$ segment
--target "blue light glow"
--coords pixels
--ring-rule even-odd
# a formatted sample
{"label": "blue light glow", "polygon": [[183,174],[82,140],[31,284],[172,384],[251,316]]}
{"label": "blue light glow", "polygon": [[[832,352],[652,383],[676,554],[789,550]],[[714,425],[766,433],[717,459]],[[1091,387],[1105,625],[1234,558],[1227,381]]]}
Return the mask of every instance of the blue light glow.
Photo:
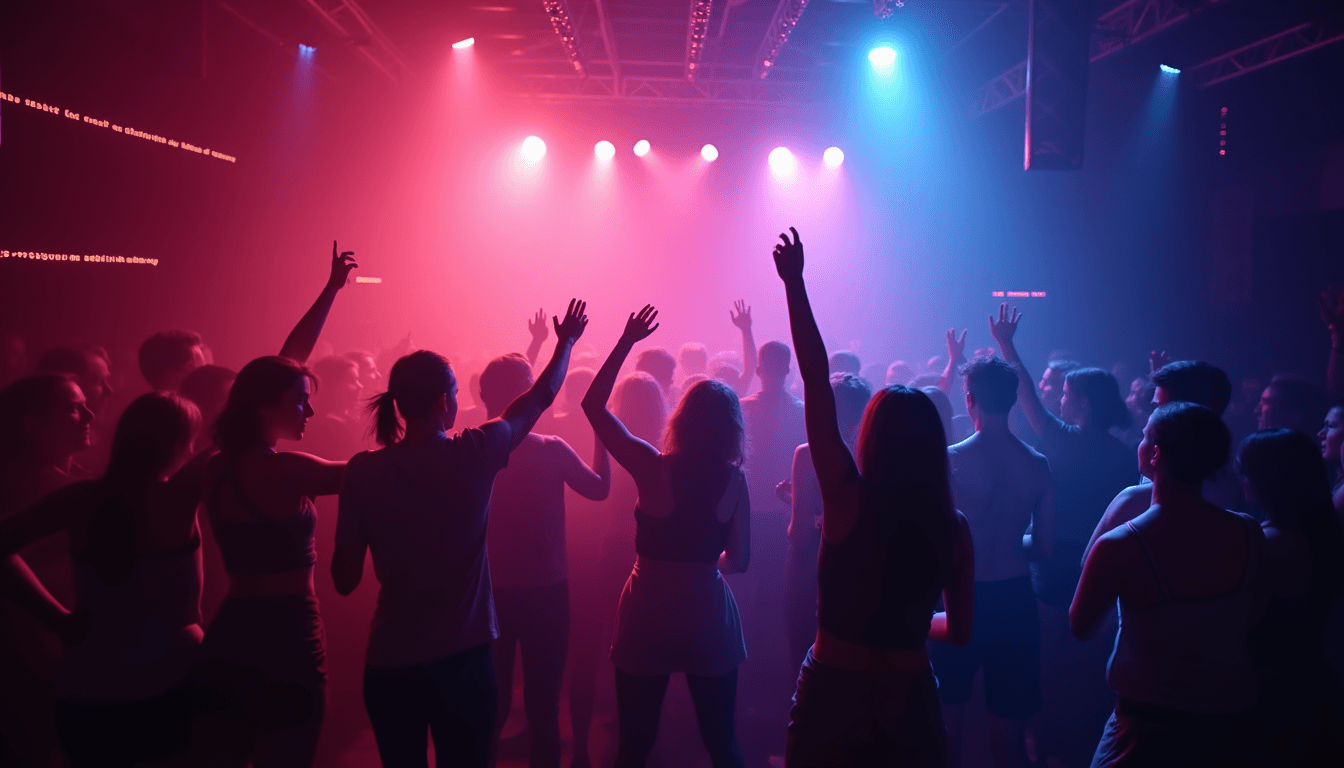
{"label": "blue light glow", "polygon": [[1181,70],[1177,68],[1164,64],[1160,64],[1160,69],[1163,73],[1168,74],[1180,74]]}
{"label": "blue light glow", "polygon": [[303,44],[299,44],[299,55],[302,57],[312,57],[316,50],[315,46],[310,46]]}

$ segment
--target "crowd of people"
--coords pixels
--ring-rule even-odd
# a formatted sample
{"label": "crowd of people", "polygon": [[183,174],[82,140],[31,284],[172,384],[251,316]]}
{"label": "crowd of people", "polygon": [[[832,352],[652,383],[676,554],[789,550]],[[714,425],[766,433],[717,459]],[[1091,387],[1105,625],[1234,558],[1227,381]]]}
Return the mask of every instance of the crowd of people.
{"label": "crowd of people", "polygon": [[[670,676],[684,675],[704,748],[715,768],[767,761],[793,767],[967,764],[968,711],[981,678],[987,749],[994,766],[1282,766],[1344,764],[1340,674],[1344,669],[1344,292],[1321,296],[1332,347],[1325,388],[1297,374],[1239,393],[1219,366],[1151,353],[1151,372],[1122,387],[1114,372],[1055,355],[1037,381],[1015,347],[1022,315],[1005,304],[988,322],[996,346],[966,356],[966,332],[948,331],[946,359],[865,367],[854,351],[828,353],[808,298],[802,239],[795,230],[773,248],[793,341],[755,344],[750,307],[740,301],[729,314],[742,339],[741,361],[694,344],[634,353],[660,327],[654,306],[632,312],[606,359],[575,351],[589,319],[577,298],[562,316],[532,318],[527,352],[499,355],[468,379],[472,408],[459,405],[458,372],[444,355],[403,345],[389,367],[366,351],[312,358],[328,315],[357,263],[334,243],[329,280],[278,351],[235,370],[212,364],[203,338],[189,331],[158,332],[141,346],[137,363],[150,391],[131,400],[108,430],[112,361],[99,346],[56,347],[0,388],[0,764],[35,768],[147,766],[313,766],[323,726],[335,727],[361,696],[384,766],[426,766],[430,738],[440,765],[489,766],[498,761],[520,657],[528,765],[555,768],[562,763],[561,699],[568,693],[572,768],[610,764],[590,744],[603,653],[613,665],[618,768],[645,766],[654,752]],[[322,612],[347,611],[339,600],[318,607],[319,548],[337,594],[356,594],[370,558],[378,587],[359,679],[328,659]],[[738,712],[751,710],[778,734],[776,755],[743,755]],[[338,499],[334,526],[319,522],[320,497]],[[5,370],[21,366],[7,335]]]}

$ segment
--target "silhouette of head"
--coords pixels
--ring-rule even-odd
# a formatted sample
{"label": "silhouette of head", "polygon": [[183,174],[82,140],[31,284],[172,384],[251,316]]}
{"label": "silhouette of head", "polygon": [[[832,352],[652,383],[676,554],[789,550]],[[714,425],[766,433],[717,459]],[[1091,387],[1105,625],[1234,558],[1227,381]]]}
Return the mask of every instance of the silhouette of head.
{"label": "silhouette of head", "polygon": [[319,410],[327,414],[343,417],[357,410],[365,387],[361,377],[361,368],[358,362],[342,355],[325,357],[317,361],[312,367],[320,386],[314,394]]}
{"label": "silhouette of head", "polygon": [[850,351],[838,351],[830,355],[829,362],[829,371],[831,374],[840,373],[848,373],[856,376],[860,374],[862,369],[861,362],[857,354]]}
{"label": "silhouette of head", "polygon": [[1049,410],[1057,415],[1061,415],[1061,403],[1063,396],[1063,383],[1066,376],[1069,372],[1082,368],[1081,364],[1075,361],[1066,359],[1054,359],[1049,362],[1037,385],[1042,402]]}
{"label": "silhouette of head", "polygon": [[1093,429],[1127,428],[1130,424],[1130,414],[1119,392],[1119,386],[1114,376],[1108,371],[1098,368],[1078,368],[1065,375],[1062,397],[1060,403],[1060,416],[1064,421],[1077,425],[1085,424]]}
{"label": "silhouette of head", "polygon": [[1201,361],[1176,361],[1164,366],[1150,376],[1154,389],[1152,402],[1158,406],[1173,402],[1192,402],[1210,409],[1221,416],[1226,410],[1231,400],[1232,388],[1230,380],[1223,370],[1209,363]]}
{"label": "silhouette of head", "polygon": [[37,361],[36,372],[40,374],[58,374],[68,376],[79,385],[86,398],[86,406],[96,415],[101,414],[106,403],[113,391],[110,381],[111,375],[108,354],[103,348],[91,344],[74,347],[59,347],[48,351]]}
{"label": "silhouette of head", "polygon": [[272,446],[280,439],[301,440],[307,421],[314,413],[309,402],[314,375],[304,366],[290,359],[278,356],[266,356],[251,361],[239,372],[230,390],[228,399],[215,424],[215,442],[223,452],[238,453],[261,447]]}
{"label": "silhouette of head", "polygon": [[717,380],[703,380],[688,389],[669,421],[665,440],[664,453],[714,464],[740,465],[744,459],[744,428],[739,400],[732,388]]}
{"label": "silhouette of head", "polygon": [[1302,379],[1286,377],[1275,377],[1264,391],[1256,408],[1259,430],[1285,428],[1311,434],[1317,432],[1328,409],[1328,398],[1324,390],[1316,384]]}
{"label": "silhouette of head", "polygon": [[1006,416],[1017,401],[1019,378],[1015,369],[1002,359],[995,357],[977,359],[962,366],[961,373],[964,378],[967,397],[967,408],[974,419],[975,411],[988,416]]}
{"label": "silhouette of head", "polygon": [[197,406],[185,397],[172,392],[151,392],[136,398],[126,409],[117,424],[112,441],[109,462],[105,479],[129,489],[162,477],[179,467],[190,454],[194,439],[201,426],[201,415]]}
{"label": "silhouette of head", "polygon": [[667,419],[665,399],[658,382],[648,373],[637,371],[624,377],[617,385],[614,395],[615,405],[613,412],[633,435],[653,445],[661,444]]}
{"label": "silhouette of head", "polygon": [[90,446],[90,425],[94,417],[85,404],[85,399],[78,385],[65,376],[50,374],[38,374],[16,380],[0,391],[0,461],[24,460],[59,463]]}
{"label": "silhouette of head", "polygon": [[660,347],[654,347],[641,352],[637,358],[635,369],[650,374],[659,385],[665,395],[671,391],[674,384],[674,377],[676,366],[676,360],[667,350]]}
{"label": "silhouette of head", "polygon": [[1145,476],[1156,479],[1160,475],[1181,484],[1198,485],[1225,465],[1228,459],[1231,441],[1230,433],[1219,415],[1207,407],[1185,402],[1177,402],[1158,407],[1151,416],[1138,449],[1140,470]]}
{"label": "silhouette of head", "polygon": [[375,433],[378,443],[386,447],[395,444],[404,435],[404,429],[398,418],[398,413],[408,421],[418,421],[441,415],[446,428],[451,428],[457,414],[457,382],[449,361],[440,354],[427,350],[419,350],[398,358],[388,376],[388,389],[372,400],[368,408],[375,417]]}
{"label": "silhouette of head", "polygon": [[480,379],[481,395],[489,417],[494,418],[502,414],[515,399],[524,393],[532,386],[534,381],[530,365],[523,355],[516,353],[510,353],[491,360],[481,374]]}
{"label": "silhouette of head", "polygon": [[688,342],[680,348],[678,358],[683,375],[690,376],[705,373],[708,365],[708,353],[706,347],[698,342]]}
{"label": "silhouette of head", "polygon": [[154,390],[176,390],[189,373],[206,362],[201,336],[195,332],[179,330],[154,333],[141,345],[138,356],[139,369],[146,380]]}
{"label": "silhouette of head", "polygon": [[757,373],[761,380],[763,389],[768,389],[773,391],[782,390],[790,372],[791,360],[791,349],[785,344],[778,341],[769,341],[759,347]]}

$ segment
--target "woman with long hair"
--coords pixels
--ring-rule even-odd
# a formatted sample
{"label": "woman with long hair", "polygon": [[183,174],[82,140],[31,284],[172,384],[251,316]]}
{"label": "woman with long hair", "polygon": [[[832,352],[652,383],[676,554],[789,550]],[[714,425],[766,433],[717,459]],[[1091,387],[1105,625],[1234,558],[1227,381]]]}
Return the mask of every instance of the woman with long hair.
{"label": "woman with long hair", "polygon": [[[816,639],[800,670],[787,736],[785,764],[791,768],[810,768],[888,764],[940,766],[946,763],[945,736],[937,687],[926,648],[928,638],[965,645],[972,630],[974,560],[968,523],[953,507],[945,433],[936,407],[922,391],[901,385],[887,386],[870,399],[859,427],[856,458],[850,453],[839,426],[824,344],[811,309],[803,277],[804,249],[796,231],[773,251],[777,272],[784,282],[794,343],[805,392],[807,434],[822,498]],[[935,612],[940,596],[947,610]]]}
{"label": "woman with long hair", "polygon": [[1265,535],[1252,518],[1223,509],[1202,498],[1202,483],[1226,464],[1230,448],[1229,430],[1214,410],[1180,401],[1159,407],[1151,416],[1137,451],[1140,471],[1153,480],[1152,507],[1137,518],[1101,536],[1089,551],[1069,616],[1073,634],[1081,641],[1092,637],[1119,601],[1120,628],[1107,669],[1107,680],[1116,695],[1115,706],[1094,753],[1092,767],[1219,765],[1231,768],[1259,765],[1252,708],[1257,699],[1256,672],[1247,648],[1247,636],[1262,607],[1265,578]]}
{"label": "woman with long hair", "polygon": [[[62,611],[52,612],[51,607],[74,599],[69,567],[69,547],[60,535],[34,542],[0,561],[0,583],[16,586],[0,603],[0,680],[0,754],[0,762],[10,755],[22,765],[50,766],[57,749],[57,735],[53,724],[55,703],[54,678],[60,664],[62,640],[49,629],[68,619]],[[64,375],[42,374],[17,379],[0,391],[0,521],[30,506],[48,494],[87,475],[74,458],[90,447],[93,415],[79,386]],[[36,599],[32,591],[19,586],[39,578],[56,600]]]}
{"label": "woman with long hair", "polygon": [[305,366],[337,294],[356,265],[351,252],[339,252],[334,242],[330,276],[317,300],[288,337],[279,356],[257,358],[240,369],[212,432],[219,452],[210,459],[205,470],[205,506],[229,576],[229,593],[205,636],[196,678],[199,696],[194,748],[200,765],[243,766],[249,759],[256,768],[312,765],[324,711],[326,682],[323,631],[314,589],[316,511],[313,497],[338,493],[346,463],[327,461],[308,454],[275,450],[278,440],[300,440],[313,411],[308,402],[314,378]]}
{"label": "woman with long hair", "polygon": [[113,437],[108,471],[99,479],[79,482],[55,492],[25,511],[0,522],[0,554],[8,555],[31,543],[59,533],[67,533],[75,580],[76,611],[70,615],[36,580],[26,586],[36,598],[50,600],[47,615],[65,617],[51,625],[69,644],[56,680],[58,736],[72,766],[130,766],[182,756],[187,744],[191,708],[186,679],[203,634],[200,615],[200,541],[195,512],[200,499],[202,460],[187,463],[200,421],[198,409],[183,397],[163,391],[144,395],[132,402],[119,421]]}
{"label": "woman with long hair", "polygon": [[1249,640],[1260,686],[1256,720],[1266,736],[1267,764],[1275,766],[1344,763],[1344,747],[1340,738],[1339,686],[1325,652],[1324,637],[1344,584],[1344,534],[1330,501],[1329,473],[1314,440],[1300,432],[1280,429],[1257,432],[1244,439],[1236,461],[1248,499],[1264,511],[1266,566],[1273,588],[1262,619],[1252,628]]}
{"label": "woman with long hair", "polygon": [[635,436],[607,407],[618,372],[634,345],[657,329],[655,308],[648,306],[628,318],[624,331],[581,403],[600,441],[633,478],[639,494],[635,511],[637,560],[618,603],[611,657],[615,668],[619,724],[618,768],[637,768],[645,764],[656,740],[662,703],[671,673],[685,673],[703,741],[715,766],[744,766],[734,727],[738,666],[746,657],[737,607],[721,573],[745,572],[749,559],[750,511],[742,465],[744,454],[741,408],[736,393],[722,381],[704,380],[689,388],[669,421],[662,450]]}
{"label": "woman with long hair", "polygon": [[458,413],[457,379],[446,358],[425,349],[403,356],[391,367],[387,389],[372,404],[380,450],[359,454],[353,459],[341,494],[332,575],[337,591],[346,596],[359,586],[367,553],[371,553],[380,591],[370,634],[364,677],[364,699],[384,767],[426,766],[427,733],[432,735],[439,763],[480,768],[490,764],[497,702],[497,683],[491,645],[499,636],[487,552],[489,505],[496,476],[554,400],[564,380],[572,348],[586,326],[585,302],[572,300],[563,321],[553,317],[557,340],[552,359],[534,382],[497,417],[450,435]]}

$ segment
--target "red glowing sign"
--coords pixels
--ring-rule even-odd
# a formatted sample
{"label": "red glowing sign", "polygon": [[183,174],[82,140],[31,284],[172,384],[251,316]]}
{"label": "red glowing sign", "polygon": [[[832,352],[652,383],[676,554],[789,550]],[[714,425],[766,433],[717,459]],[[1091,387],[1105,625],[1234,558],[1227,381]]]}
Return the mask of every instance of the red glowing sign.
{"label": "red glowing sign", "polygon": [[383,282],[381,277],[377,277],[357,276],[354,281],[358,284],[380,284]]}
{"label": "red glowing sign", "polygon": [[0,249],[0,260],[9,259],[21,259],[37,261],[80,263],[126,264],[155,266],[159,266],[159,259],[130,256],[99,254],[82,254],[54,253],[38,251],[10,250]]}
{"label": "red glowing sign", "polygon": [[233,163],[237,161],[236,157],[213,150],[129,127],[124,127],[113,123],[30,99],[21,98],[10,93],[0,92],[0,100],[18,104],[99,128],[109,129],[117,133],[150,141],[152,142]]}

